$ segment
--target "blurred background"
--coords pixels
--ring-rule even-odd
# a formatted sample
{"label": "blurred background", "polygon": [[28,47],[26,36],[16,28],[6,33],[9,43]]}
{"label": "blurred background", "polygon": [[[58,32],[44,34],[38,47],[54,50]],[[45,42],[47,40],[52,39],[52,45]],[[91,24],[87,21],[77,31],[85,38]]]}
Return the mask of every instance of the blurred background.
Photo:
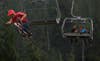
{"label": "blurred background", "polygon": [[[82,48],[80,43],[74,44],[74,47],[72,52],[71,47],[70,40],[66,39],[63,39],[62,35],[61,34],[61,25],[65,17],[71,17],[71,10],[72,0],[0,0],[0,61],[9,61],[7,60],[14,61],[81,61],[82,57],[81,59],[82,51],[81,53]],[[100,40],[100,27],[99,29],[100,23],[100,2],[99,0],[75,0],[75,2],[73,10],[73,14],[77,16],[77,15],[79,16],[92,18],[94,23],[94,39],[90,48],[89,44],[90,46],[89,42],[85,47],[85,61],[100,61]],[[13,25],[6,26],[4,25],[9,19],[7,16],[7,12],[9,9],[13,9],[16,11],[23,11],[27,13],[28,15],[29,23],[31,28],[32,34],[33,32],[32,40],[23,40],[22,38]],[[60,25],[56,23],[56,19],[57,17],[61,17]]]}

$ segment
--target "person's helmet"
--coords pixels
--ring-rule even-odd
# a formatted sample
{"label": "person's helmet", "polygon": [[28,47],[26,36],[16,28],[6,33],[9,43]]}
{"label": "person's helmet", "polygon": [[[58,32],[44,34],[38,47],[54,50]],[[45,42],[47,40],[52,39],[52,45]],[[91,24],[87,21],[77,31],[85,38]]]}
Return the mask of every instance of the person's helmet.
{"label": "person's helmet", "polygon": [[9,9],[11,10],[8,10],[8,16],[10,16],[16,13],[15,12],[13,9]]}

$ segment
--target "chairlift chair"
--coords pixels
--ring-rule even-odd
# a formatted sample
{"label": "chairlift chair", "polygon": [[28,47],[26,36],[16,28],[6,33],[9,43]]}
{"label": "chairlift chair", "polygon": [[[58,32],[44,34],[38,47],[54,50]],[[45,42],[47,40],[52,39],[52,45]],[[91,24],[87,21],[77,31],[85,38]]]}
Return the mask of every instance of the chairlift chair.
{"label": "chairlift chair", "polygon": [[[61,28],[62,35],[64,38],[68,37],[72,38],[70,37],[78,37],[85,38],[83,37],[88,38],[89,38],[93,40],[93,20],[90,18],[80,18],[74,17],[76,18],[72,17],[74,18],[67,18],[67,16],[64,20],[62,25]],[[87,32],[83,33],[80,32],[80,28],[78,27],[82,26],[87,29]],[[72,29],[75,24],[77,26],[77,30],[79,31],[76,32],[72,32]]]}

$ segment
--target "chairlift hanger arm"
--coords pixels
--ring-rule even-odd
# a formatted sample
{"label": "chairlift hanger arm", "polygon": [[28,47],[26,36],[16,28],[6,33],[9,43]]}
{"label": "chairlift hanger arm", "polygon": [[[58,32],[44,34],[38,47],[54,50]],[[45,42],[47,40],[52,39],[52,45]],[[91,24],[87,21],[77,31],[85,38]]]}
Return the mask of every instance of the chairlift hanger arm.
{"label": "chairlift hanger arm", "polygon": [[75,2],[75,0],[72,0],[72,2],[71,13],[72,17],[77,17],[79,16],[75,16],[73,13],[74,6]]}

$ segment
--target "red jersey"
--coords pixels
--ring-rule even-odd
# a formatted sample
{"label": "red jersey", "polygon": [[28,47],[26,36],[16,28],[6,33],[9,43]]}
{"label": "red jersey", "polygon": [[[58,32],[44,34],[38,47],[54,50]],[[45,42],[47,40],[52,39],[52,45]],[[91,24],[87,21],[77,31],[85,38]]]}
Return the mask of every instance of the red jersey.
{"label": "red jersey", "polygon": [[[24,13],[22,12],[17,12],[16,14],[12,19],[12,23],[14,23],[18,21],[18,19],[21,19]],[[26,18],[25,18],[21,21],[24,23],[25,23],[29,20]]]}

